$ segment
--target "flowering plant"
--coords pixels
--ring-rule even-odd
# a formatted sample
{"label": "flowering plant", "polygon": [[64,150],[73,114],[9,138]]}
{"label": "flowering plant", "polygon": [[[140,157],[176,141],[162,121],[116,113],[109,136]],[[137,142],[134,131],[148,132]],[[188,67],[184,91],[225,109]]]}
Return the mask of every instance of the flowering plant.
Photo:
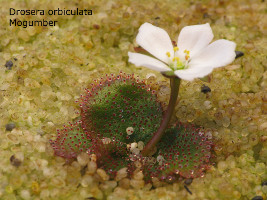
{"label": "flowering plant", "polygon": [[202,176],[204,170],[208,169],[209,165],[210,152],[213,144],[204,134],[204,130],[198,128],[191,125],[186,125],[179,123],[169,126],[170,120],[176,104],[181,79],[192,81],[195,78],[203,77],[211,73],[213,69],[230,63],[236,58],[235,43],[230,41],[221,39],[210,44],[213,34],[209,24],[189,26],[182,29],[178,39],[178,46],[174,47],[166,31],[146,22],[140,27],[136,42],[156,58],[137,53],[129,52],[129,61],[137,66],[144,66],[159,71],[170,80],[171,92],[167,110],[163,113],[161,105],[150,85],[136,77],[124,74],[107,76],[92,84],[80,98],[81,116],[79,121],[58,131],[57,139],[50,141],[57,155],[70,159],[77,157],[79,152],[84,152],[96,155],[97,165],[106,171],[113,178],[120,181],[119,170],[127,168],[129,175],[135,176],[139,171],[143,173],[145,181],[151,181],[152,177],[156,177],[166,181],[174,181],[179,176],[186,178],[192,178]]}

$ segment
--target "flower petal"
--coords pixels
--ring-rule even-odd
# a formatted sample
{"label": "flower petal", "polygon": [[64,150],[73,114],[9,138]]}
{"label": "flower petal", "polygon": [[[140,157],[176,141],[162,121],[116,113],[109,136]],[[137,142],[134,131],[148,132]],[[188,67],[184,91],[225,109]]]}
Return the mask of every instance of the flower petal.
{"label": "flower petal", "polygon": [[213,68],[221,67],[230,64],[235,58],[235,50],[236,44],[233,42],[226,40],[222,39],[214,42],[209,45],[205,48],[191,60],[189,64],[189,68],[184,70],[178,70],[174,72],[179,78],[191,81],[195,78],[200,78],[205,76],[212,72]]}
{"label": "flower petal", "polygon": [[212,29],[211,28],[208,22],[207,24],[197,25],[187,26],[182,29],[179,35],[178,40],[178,44],[177,44],[179,48],[178,55],[181,58],[185,57],[184,56],[184,50],[186,50],[190,51],[190,57],[192,58],[200,51],[204,48],[212,41],[213,37]]}
{"label": "flower petal", "polygon": [[171,71],[171,69],[166,65],[162,62],[156,59],[149,56],[143,55],[144,54],[134,53],[128,52],[129,60],[129,62],[135,64],[137,66],[144,66],[150,69],[155,70],[161,72],[167,71]]}
{"label": "flower petal", "polygon": [[191,68],[183,70],[176,70],[174,73],[176,76],[184,80],[191,81],[195,78],[201,78],[211,73],[213,69],[214,68],[204,67],[201,67],[197,68]]}
{"label": "flower petal", "polygon": [[149,23],[145,23],[139,28],[139,32],[136,38],[137,43],[154,56],[159,59],[166,63],[169,63],[170,58],[165,54],[168,52],[170,52],[171,59],[172,58],[174,54],[173,47],[171,40],[167,32],[164,30]]}
{"label": "flower petal", "polygon": [[197,68],[200,66],[204,66],[208,67],[213,68],[221,67],[229,64],[234,61],[236,55],[235,52],[236,44],[233,42],[227,40],[221,39],[212,43],[205,48],[198,54],[189,62],[189,67],[192,68]]}

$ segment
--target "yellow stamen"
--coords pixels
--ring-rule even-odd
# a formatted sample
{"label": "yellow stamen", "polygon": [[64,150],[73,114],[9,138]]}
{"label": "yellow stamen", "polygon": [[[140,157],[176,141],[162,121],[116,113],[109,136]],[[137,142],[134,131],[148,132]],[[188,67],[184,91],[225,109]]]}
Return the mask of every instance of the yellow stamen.
{"label": "yellow stamen", "polygon": [[179,57],[174,57],[173,59],[173,63],[175,61],[179,62],[180,61]]}
{"label": "yellow stamen", "polygon": [[186,50],[184,50],[184,53],[188,55],[190,54],[190,51]]}
{"label": "yellow stamen", "polygon": [[178,51],[180,49],[177,47],[175,47],[173,48],[174,52]]}
{"label": "yellow stamen", "polygon": [[166,54],[169,58],[171,56],[170,53],[171,52],[167,52]]}

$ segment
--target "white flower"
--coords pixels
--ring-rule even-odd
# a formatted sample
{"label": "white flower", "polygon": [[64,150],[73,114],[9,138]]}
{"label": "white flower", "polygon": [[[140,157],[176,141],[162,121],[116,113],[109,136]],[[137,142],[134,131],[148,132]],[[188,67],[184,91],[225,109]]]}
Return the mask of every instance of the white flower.
{"label": "white flower", "polygon": [[230,64],[236,57],[235,51],[236,43],[222,39],[216,41],[210,44],[213,38],[213,34],[209,24],[187,26],[182,29],[178,38],[177,47],[173,47],[172,42],[166,31],[149,23],[145,23],[139,28],[139,32],[136,39],[137,43],[147,51],[158,59],[153,58],[142,54],[129,52],[129,61],[137,66],[144,66],[157,71],[163,72],[172,71],[179,78],[191,81],[195,78],[201,78],[211,73],[214,68],[221,67]]}

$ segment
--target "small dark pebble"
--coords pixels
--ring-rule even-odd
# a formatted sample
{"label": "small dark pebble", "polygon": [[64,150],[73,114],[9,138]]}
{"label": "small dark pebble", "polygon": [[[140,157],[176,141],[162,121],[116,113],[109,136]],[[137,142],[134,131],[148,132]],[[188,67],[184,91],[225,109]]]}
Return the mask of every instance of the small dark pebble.
{"label": "small dark pebble", "polygon": [[15,58],[14,57],[14,61],[17,61],[19,59]]}
{"label": "small dark pebble", "polygon": [[100,26],[98,24],[94,24],[93,27],[93,28],[98,30],[99,28],[100,30]]}
{"label": "small dark pebble", "polygon": [[92,197],[87,197],[89,198],[85,198],[85,200],[96,200],[96,198]]}
{"label": "small dark pebble", "polygon": [[13,65],[13,62],[10,60],[6,62],[5,67],[9,70],[11,70]]}
{"label": "small dark pebble", "polygon": [[202,92],[205,94],[209,92],[211,92],[211,90],[208,86],[204,85],[202,85],[201,89],[201,93]]}
{"label": "small dark pebble", "polygon": [[251,199],[253,200],[263,200],[263,197],[261,196],[256,196]]}
{"label": "small dark pebble", "polygon": [[86,172],[87,168],[87,165],[81,169],[80,172],[81,176],[84,176]]}
{"label": "small dark pebble", "polygon": [[159,17],[158,15],[155,19],[157,20],[161,18]]}
{"label": "small dark pebble", "polygon": [[267,181],[263,181],[261,185],[263,185],[261,186],[267,185]]}
{"label": "small dark pebble", "polygon": [[189,193],[192,195],[192,193],[186,185],[184,185],[184,187],[187,191]]}
{"label": "small dark pebble", "polygon": [[186,179],[184,182],[184,184],[189,185],[192,183],[193,179],[189,178],[190,179]]}
{"label": "small dark pebble", "polygon": [[235,51],[236,55],[235,59],[236,58],[238,58],[244,56],[244,53],[241,51]]}
{"label": "small dark pebble", "polygon": [[20,166],[22,162],[18,159],[14,156],[16,155],[12,155],[10,158],[10,162],[13,166],[18,167]]}
{"label": "small dark pebble", "polygon": [[16,127],[14,123],[9,123],[5,125],[6,131],[11,131]]}
{"label": "small dark pebble", "polygon": [[204,13],[203,16],[203,18],[209,18],[211,16],[207,13]]}

